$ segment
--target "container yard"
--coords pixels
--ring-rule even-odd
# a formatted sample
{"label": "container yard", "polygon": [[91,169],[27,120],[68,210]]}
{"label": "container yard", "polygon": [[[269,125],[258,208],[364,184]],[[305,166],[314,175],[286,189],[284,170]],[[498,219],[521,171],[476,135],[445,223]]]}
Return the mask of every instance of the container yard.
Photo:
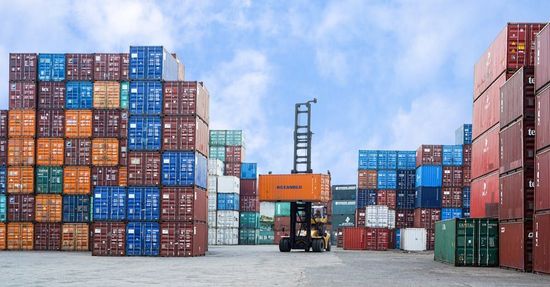
{"label": "container yard", "polygon": [[[187,285],[192,286],[325,286],[550,286],[550,26],[546,1],[491,3],[491,18],[485,3],[419,2],[364,3],[353,1],[283,5],[246,1],[212,5],[205,3],[170,5],[162,2],[137,0],[125,3],[7,3],[0,13],[3,23],[0,48],[0,104],[0,259],[4,286],[66,286],[84,283],[109,286]],[[405,23],[417,22],[415,33]],[[51,11],[46,18],[38,11]]]}

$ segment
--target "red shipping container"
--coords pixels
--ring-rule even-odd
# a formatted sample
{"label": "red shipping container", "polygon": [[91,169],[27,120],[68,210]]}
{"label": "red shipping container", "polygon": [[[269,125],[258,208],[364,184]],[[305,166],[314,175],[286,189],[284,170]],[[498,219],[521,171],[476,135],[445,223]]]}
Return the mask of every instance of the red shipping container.
{"label": "red shipping container", "polygon": [[494,171],[498,171],[500,166],[499,163],[499,127],[498,125],[488,131],[475,140],[472,145],[472,161],[471,178],[476,179]]}
{"label": "red shipping container", "polygon": [[226,162],[225,165],[224,175],[229,176],[231,176],[240,177],[241,173],[241,162]]}
{"label": "red shipping container", "polygon": [[94,73],[94,54],[66,54],[66,80],[71,80],[92,81]]}
{"label": "red shipping container", "polygon": [[[245,150],[244,147],[240,146],[227,146],[225,147],[226,153],[225,161],[228,162],[242,162],[244,159],[245,154]],[[241,175],[237,176],[240,177],[240,176]]]}
{"label": "red shipping container", "polygon": [[0,138],[0,165],[7,165],[8,159],[8,140],[4,138]]}
{"label": "red shipping container", "polygon": [[181,257],[204,256],[208,239],[207,223],[201,222],[185,223],[181,222],[161,222],[160,243],[160,256]]}
{"label": "red shipping container", "polygon": [[389,207],[391,209],[395,209],[396,207],[396,190],[378,190],[377,193],[377,204],[380,205],[385,205]]}
{"label": "red shipping container", "polygon": [[8,110],[0,110],[0,138],[7,138],[8,136],[8,125],[9,119],[8,114]]}
{"label": "red shipping container", "polygon": [[123,166],[127,166],[128,164],[128,156],[127,139],[119,139],[119,165]]}
{"label": "red shipping container", "polygon": [[37,73],[37,54],[33,53],[9,53],[9,81],[36,81]]}
{"label": "red shipping container", "polygon": [[534,219],[534,231],[533,254],[533,271],[543,273],[550,274],[550,213],[541,213],[539,214],[535,214]]}
{"label": "red shipping container", "polygon": [[361,189],[376,189],[377,187],[378,182],[377,175],[377,170],[359,170],[358,173],[358,188]]}
{"label": "red shipping container", "polygon": [[462,187],[463,185],[463,167],[461,166],[443,166],[442,173],[442,186],[445,187]]}
{"label": "red shipping container", "polygon": [[38,85],[38,109],[65,109],[65,95],[66,87],[64,82],[40,81]]}
{"label": "red shipping container", "polygon": [[535,134],[534,123],[533,121],[522,118],[500,131],[500,172],[501,174],[521,168],[525,167],[530,168],[534,167],[535,153]]}
{"label": "red shipping container", "polygon": [[471,144],[466,144],[464,145],[463,146],[463,166],[471,166],[472,152],[472,148]]}
{"label": "red shipping container", "polygon": [[534,59],[535,55],[535,46],[536,34],[543,28],[545,24],[523,23],[508,23],[481,57],[475,65],[474,70],[474,100],[490,86],[496,78],[506,71],[513,71],[525,66],[533,66],[535,63]]}
{"label": "red shipping container", "polygon": [[431,229],[435,228],[435,223],[441,219],[441,213],[440,209],[434,209],[418,208],[414,210],[414,227],[417,228],[422,228]]}
{"label": "red shipping container", "polygon": [[500,182],[499,220],[525,219],[529,219],[533,217],[534,205],[534,168],[529,168],[527,169],[522,169],[510,174],[501,175]]}
{"label": "red shipping container", "polygon": [[65,165],[76,166],[80,166],[91,165],[92,151],[92,143],[90,139],[65,139],[65,157],[64,162],[65,160]]}
{"label": "red shipping container", "polygon": [[24,194],[18,194],[16,195],[9,195],[7,203],[7,218],[9,222],[30,222],[34,221],[35,217],[35,199],[34,195]]}
{"label": "red shipping container", "polygon": [[442,164],[442,149],[443,149],[442,145],[421,145],[416,152],[416,166],[427,165],[438,165]]}
{"label": "red shipping container", "polygon": [[463,177],[463,187],[467,187],[471,185],[471,166],[464,166],[462,167]]}
{"label": "red shipping container", "polygon": [[57,251],[61,250],[61,223],[35,223],[34,228],[34,250],[42,250]]}
{"label": "red shipping container", "polygon": [[472,140],[474,140],[499,123],[500,115],[500,87],[506,83],[506,75],[503,75],[496,80],[478,99],[474,101],[473,108]]}
{"label": "red shipping container", "polygon": [[93,137],[102,138],[100,137],[109,138],[109,137],[116,138],[126,138],[128,133],[127,134],[128,122],[128,111],[124,110],[113,110],[95,109],[93,112],[92,127],[93,125],[92,134]]}
{"label": "red shipping container", "polygon": [[163,99],[164,105],[164,115],[179,115],[198,116],[207,123],[209,122],[209,94],[207,90],[204,86],[203,82],[193,82],[187,81],[183,82],[180,81],[176,82],[164,82],[164,89]]}
{"label": "red shipping container", "polygon": [[128,80],[128,54],[111,53],[113,54],[101,53],[97,53],[93,55],[95,59],[94,64],[94,81],[115,81]]}
{"label": "red shipping container", "polygon": [[207,218],[208,202],[207,193],[197,187],[163,187],[161,193],[161,210],[160,219],[164,221],[191,222],[206,222]]}
{"label": "red shipping container", "polygon": [[530,272],[532,270],[533,244],[532,231],[533,233],[533,226],[532,221],[525,222],[521,221],[515,222],[501,222],[499,224],[500,229],[499,240],[499,258],[500,266],[503,267],[516,269],[522,271]]}
{"label": "red shipping container", "polygon": [[498,218],[499,213],[498,209],[499,205],[499,177],[498,170],[492,173],[480,178],[473,180],[471,184],[470,217],[473,218]]}
{"label": "red shipping container", "polygon": [[161,177],[161,157],[159,152],[130,152],[128,158],[129,158],[128,167],[128,185],[140,186],[144,186],[159,185]]}
{"label": "red shipping container", "polygon": [[119,186],[119,167],[93,167],[92,170],[91,180],[93,186]]}
{"label": "red shipping container", "polygon": [[460,187],[443,187],[442,190],[442,207],[445,208],[458,208],[462,207],[462,188]]}
{"label": "red shipping container", "polygon": [[550,29],[546,26],[538,33],[536,41],[536,54],[534,74],[536,80],[535,84],[535,88],[537,91],[546,86],[550,81]]}
{"label": "red shipping container", "polygon": [[434,250],[435,244],[435,229],[427,229],[427,236],[426,249],[429,250]]}
{"label": "red shipping container", "polygon": [[92,256],[125,256],[125,249],[126,227],[124,222],[96,222],[92,224]]}
{"label": "red shipping container", "polygon": [[366,226],[366,216],[365,207],[361,207],[363,208],[357,208],[355,212],[355,223],[356,227],[362,227]]}
{"label": "red shipping container", "polygon": [[397,229],[404,228],[410,228],[414,227],[414,210],[398,209],[396,211],[396,227]]}
{"label": "red shipping container", "polygon": [[20,109],[36,109],[36,97],[37,91],[35,82],[9,82],[9,110]]}
{"label": "red shipping container", "polygon": [[541,150],[546,147],[550,146],[550,87],[537,94],[536,99],[536,149]]}
{"label": "red shipping container", "polygon": [[257,184],[257,180],[255,179],[241,179],[240,182],[240,195],[243,196],[257,196],[258,194]]}
{"label": "red shipping container", "polygon": [[259,199],[257,195],[246,195],[240,194],[240,203],[239,201],[240,207],[240,211],[253,212],[259,212],[260,210],[260,203]]}
{"label": "red shipping container", "polygon": [[287,232],[287,234],[290,230],[290,217],[288,216],[275,216],[274,219],[274,230],[276,231]]}
{"label": "red shipping container", "polygon": [[367,250],[385,251],[390,248],[393,239],[389,239],[391,238],[390,230],[385,228],[367,228],[366,234]]}
{"label": "red shipping container", "polygon": [[550,210],[550,149],[545,150],[545,151],[537,153],[536,157],[535,182],[535,211]]}
{"label": "red shipping container", "polygon": [[[171,116],[165,115],[163,119],[163,127],[162,131],[163,137],[163,150],[196,150],[206,156],[208,156],[209,146],[209,134],[208,125],[202,120],[194,116]],[[226,161],[228,159],[226,153]]]}
{"label": "red shipping container", "polygon": [[366,238],[367,228],[365,227],[346,227],[342,229],[342,246],[344,250],[367,250],[367,242]]}
{"label": "red shipping container", "polygon": [[500,126],[504,127],[521,117],[530,122],[535,120],[535,100],[533,68],[523,67],[516,72],[500,89]]}
{"label": "red shipping container", "polygon": [[46,138],[49,137],[55,137],[60,138],[64,137],[64,132],[65,114],[64,110],[40,110],[37,112],[38,128],[38,137]]}

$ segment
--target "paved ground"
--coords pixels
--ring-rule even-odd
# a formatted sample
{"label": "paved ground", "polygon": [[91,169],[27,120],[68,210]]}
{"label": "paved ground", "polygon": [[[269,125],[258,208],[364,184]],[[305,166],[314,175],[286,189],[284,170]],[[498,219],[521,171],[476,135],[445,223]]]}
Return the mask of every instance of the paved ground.
{"label": "paved ground", "polygon": [[145,258],[125,257],[121,258],[93,257],[86,253],[40,252],[0,252],[0,286],[72,286],[76,284],[88,286],[142,286],[146,285],[175,286],[367,286],[500,286],[550,286],[550,276],[523,273],[495,268],[457,268],[434,262],[432,253],[408,254],[396,251],[380,252],[357,252],[338,250],[328,253],[314,253],[294,252],[287,254],[279,253],[276,246],[230,246],[226,247],[211,247],[208,256],[192,258]]}

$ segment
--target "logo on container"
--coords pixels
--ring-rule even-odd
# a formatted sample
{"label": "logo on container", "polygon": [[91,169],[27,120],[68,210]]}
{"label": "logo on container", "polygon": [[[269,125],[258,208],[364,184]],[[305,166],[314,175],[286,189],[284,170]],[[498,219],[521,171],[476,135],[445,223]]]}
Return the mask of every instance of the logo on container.
{"label": "logo on container", "polygon": [[279,185],[278,184],[277,189],[303,189],[303,186],[299,185]]}

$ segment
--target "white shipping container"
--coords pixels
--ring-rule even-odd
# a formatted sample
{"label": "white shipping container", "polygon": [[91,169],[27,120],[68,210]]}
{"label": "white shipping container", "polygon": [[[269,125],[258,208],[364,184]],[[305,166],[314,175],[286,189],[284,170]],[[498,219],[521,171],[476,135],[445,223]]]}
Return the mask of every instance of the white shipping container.
{"label": "white shipping container", "polygon": [[217,228],[238,228],[239,226],[239,211],[220,210],[218,211],[217,212],[217,218],[216,216],[217,222]]}
{"label": "white shipping container", "polygon": [[426,229],[422,228],[404,228],[400,230],[400,246],[402,250],[409,251],[425,251],[426,249],[427,237],[427,233]]}
{"label": "white shipping container", "polygon": [[239,228],[217,228],[216,237],[216,241],[217,245],[238,245],[239,232]]}
{"label": "white shipping container", "polygon": [[217,208],[217,193],[215,192],[210,192],[209,190],[208,195],[208,210],[211,211],[215,211]]}
{"label": "white shipping container", "polygon": [[366,227],[379,228],[388,228],[389,210],[387,206],[383,205],[372,205],[366,207]]}
{"label": "white shipping container", "polygon": [[216,237],[217,231],[217,229],[215,228],[210,228],[209,226],[208,231],[208,245],[216,245],[217,243]]}
{"label": "white shipping container", "polygon": [[395,229],[396,223],[396,214],[395,210],[388,209],[388,228],[391,229]]}
{"label": "white shipping container", "polygon": [[215,211],[209,211],[208,214],[208,227],[215,228],[217,225],[217,212]]}
{"label": "white shipping container", "polygon": [[208,159],[208,175],[211,176],[223,176],[224,172],[224,163],[218,159]]}
{"label": "white shipping container", "polygon": [[239,194],[240,192],[240,180],[238,177],[230,176],[219,176],[217,182],[217,192],[220,193],[234,193]]}
{"label": "white shipping container", "polygon": [[207,186],[207,190],[210,192],[217,192],[217,184],[218,176],[214,176],[210,175],[208,177]]}
{"label": "white shipping container", "polygon": [[274,221],[275,211],[275,203],[273,202],[260,202],[260,219],[263,221],[270,221],[270,222]]}

